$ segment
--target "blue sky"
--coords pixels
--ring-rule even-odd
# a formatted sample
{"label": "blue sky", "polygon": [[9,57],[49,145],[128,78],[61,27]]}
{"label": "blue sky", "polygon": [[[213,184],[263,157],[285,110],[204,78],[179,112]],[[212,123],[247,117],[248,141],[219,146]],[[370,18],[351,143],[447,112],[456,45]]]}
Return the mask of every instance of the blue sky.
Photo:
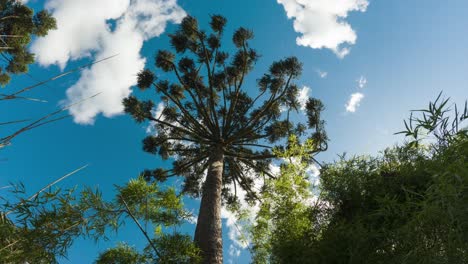
{"label": "blue sky", "polygon": [[[273,61],[292,55],[297,56],[304,64],[303,73],[297,84],[309,87],[310,95],[323,101],[326,108],[324,115],[330,140],[328,151],[319,155],[318,160],[331,162],[344,152],[355,154],[374,154],[402,139],[392,134],[403,128],[403,119],[408,118],[410,110],[424,107],[442,91],[460,105],[468,96],[468,36],[465,31],[468,26],[468,2],[464,0],[438,1],[434,0],[390,1],[343,0],[284,0],[296,14],[289,20],[284,6],[273,0],[239,1],[183,0],[166,2],[167,6],[157,6],[149,20],[133,14],[138,12],[137,3],[160,3],[160,0],[114,1],[111,7],[103,1],[75,1],[71,0],[37,1],[30,0],[28,5],[40,10],[47,4],[63,14],[62,24],[72,25],[78,23],[77,28],[59,28],[57,36],[34,44],[32,48],[38,55],[39,64],[30,66],[30,76],[17,76],[3,91],[12,92],[61,72],[61,65],[65,70],[117,52],[119,56],[83,73],[76,73],[31,91],[26,96],[47,100],[47,103],[24,101],[7,101],[0,104],[1,122],[12,120],[38,117],[56,109],[62,100],[71,101],[95,91],[102,92],[99,99],[89,101],[72,112],[74,117],[30,131],[16,138],[12,145],[0,151],[0,187],[12,182],[22,181],[31,192],[66,173],[86,164],[91,164],[87,169],[63,182],[61,186],[99,186],[106,197],[113,197],[113,184],[123,184],[146,168],[155,168],[161,165],[161,160],[141,151],[141,141],[146,133],[146,126],[134,123],[130,117],[119,114],[121,109],[115,103],[132,91],[136,72],[145,64],[142,58],[148,58],[145,65],[153,69],[153,56],[158,49],[169,47],[166,33],[174,31],[176,22],[186,13],[199,18],[201,24],[206,27],[210,14],[220,14],[228,18],[227,35],[240,25],[252,29],[256,37],[250,44],[263,55],[246,82],[246,89],[255,93],[255,79],[261,76]],[[77,241],[69,252],[68,260],[64,259],[60,263],[91,263],[100,251],[122,240],[139,247],[145,244],[143,237],[129,221],[127,226],[109,242]],[[238,263],[248,263],[249,253],[243,249],[238,257],[229,255],[228,228],[224,228],[225,259]],[[345,107],[355,93],[362,94],[360,102],[351,113]],[[197,201],[186,199],[188,207],[197,210]],[[182,229],[191,234],[195,226],[187,224]],[[296,38],[302,36],[307,46],[297,45]],[[352,39],[355,33],[355,43],[333,44]],[[124,13],[130,17],[128,22],[121,18]],[[349,53],[343,57],[344,48],[349,48]],[[296,3],[308,3],[304,9]],[[105,17],[100,16],[102,10],[109,14]],[[99,28],[101,21],[109,27]],[[347,23],[350,27],[342,28],[343,23]],[[347,16],[335,17],[344,12]],[[320,49],[309,46],[326,46]],[[9,134],[4,128],[2,135]],[[73,6],[71,13],[65,12]],[[94,43],[88,48],[90,39]]]}

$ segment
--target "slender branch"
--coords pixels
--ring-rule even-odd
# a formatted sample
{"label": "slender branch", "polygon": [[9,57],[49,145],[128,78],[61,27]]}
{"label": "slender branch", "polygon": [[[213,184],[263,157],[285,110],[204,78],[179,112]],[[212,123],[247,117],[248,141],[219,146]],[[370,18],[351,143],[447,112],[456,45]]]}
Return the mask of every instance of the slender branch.
{"label": "slender branch", "polygon": [[29,201],[33,200],[35,198],[41,193],[52,186],[63,180],[80,171],[89,166],[88,164],[87,164],[69,173],[50,183],[25,200],[24,200],[13,208],[4,214],[4,216],[6,216],[12,212],[17,208]]}
{"label": "slender branch", "polygon": [[[208,158],[208,156],[207,151],[202,151],[198,156],[200,157],[198,158],[190,161],[185,163],[185,164],[180,165],[181,170],[185,170],[193,165],[197,163],[199,163]],[[165,170],[164,173],[168,173],[171,172],[171,174],[170,174],[165,177],[181,176],[173,171],[175,170],[173,169],[168,169],[170,170]],[[205,164],[206,166],[206,163]]]}
{"label": "slender branch", "polygon": [[236,96],[235,97],[234,103],[232,103],[232,99],[231,98],[230,110],[229,108],[228,119],[229,117],[227,124],[228,133],[225,134],[228,135],[229,135],[230,127],[234,127],[234,125],[231,125],[232,120],[231,115],[232,117],[232,111],[236,108],[240,91],[241,86],[243,82],[246,73],[247,61],[247,56],[246,58],[247,53],[245,43],[244,41],[242,45],[243,47],[243,52],[244,62],[241,76],[239,82],[237,86],[235,85]]}
{"label": "slender branch", "polygon": [[[256,166],[250,159],[242,158],[242,157],[238,159],[241,159],[241,163],[242,161],[247,166],[253,168],[257,167]],[[272,179],[276,179],[278,177],[276,177],[267,170],[265,170],[261,169],[262,172],[270,178]]]}
{"label": "slender branch", "polygon": [[61,117],[60,117],[46,121],[43,122],[39,124],[37,124],[28,128],[28,130],[29,130],[45,125],[49,123],[55,122],[69,117],[72,115],[66,115]]}
{"label": "slender branch", "polygon": [[[177,106],[183,114],[183,115],[189,123],[197,127],[206,133],[210,132],[208,131],[202,126],[199,123],[182,105],[180,101],[172,96],[166,91],[157,85],[158,84],[153,83],[153,85],[159,89],[164,95],[170,99],[173,103],[177,105]],[[199,131],[200,135],[202,135],[205,133],[200,133],[200,130]]]}
{"label": "slender branch", "polygon": [[[196,135],[201,132],[199,131],[195,131],[198,130],[194,127],[189,125],[192,123],[190,121],[189,124],[185,125],[182,123],[184,120],[187,121],[186,118],[185,120],[183,115],[181,118],[182,120],[177,119],[179,118],[175,118],[175,122],[177,122],[178,126],[176,125],[173,126],[178,127],[186,127],[186,129],[192,133],[193,133],[192,137],[194,135]],[[169,105],[166,101],[166,105],[163,111],[161,111],[161,114],[155,119],[160,120],[166,122],[160,118],[164,117],[163,116],[164,110],[168,108],[169,106]],[[154,120],[153,122],[155,122]]]}
{"label": "slender branch", "polygon": [[146,117],[150,120],[161,124],[172,128],[181,132],[187,135],[189,135],[202,142],[206,143],[210,143],[209,138],[205,136],[202,136],[196,133],[194,133],[181,127],[176,126],[169,123],[152,117],[153,116],[150,116]]}
{"label": "slender branch", "polygon": [[136,223],[141,232],[143,233],[148,242],[155,252],[157,256],[161,259],[162,259],[162,255],[160,253],[157,249],[150,237],[149,237],[147,233],[141,225],[138,220],[131,211],[122,195],[120,195],[120,197],[126,208],[127,212],[135,223]]}
{"label": "slender branch", "polygon": [[[32,101],[45,103],[48,101],[44,100],[35,98],[26,97],[16,96],[12,95],[0,94],[3,98],[0,99],[0,100],[4,100],[19,99],[27,100]],[[9,99],[6,99],[7,98]]]}
{"label": "slender branch", "polygon": [[[208,113],[205,108],[201,106],[203,102],[201,98],[197,92],[198,100],[198,102],[195,97],[191,92],[189,88],[190,88],[183,80],[177,69],[176,65],[171,61],[167,60],[165,61],[169,63],[172,65],[172,69],[173,69],[180,84],[186,88],[185,90],[188,92],[196,106],[198,111],[205,119],[210,129],[214,131],[213,123],[208,115]],[[198,74],[203,64],[200,64],[200,66],[196,72],[196,76],[198,76]],[[168,93],[161,89],[160,89],[166,96],[170,95]],[[198,123],[193,117],[194,123]],[[178,105],[180,108],[181,106],[180,101]],[[174,101],[172,98],[170,100]],[[196,89],[196,87],[193,88]],[[196,51],[191,51],[194,52]]]}
{"label": "slender branch", "polygon": [[248,62],[247,54],[246,43],[244,40],[242,46],[243,48],[243,53],[244,61],[242,73],[241,77],[238,84],[240,90],[241,85],[242,86],[244,78],[246,73],[247,67],[247,60]]}
{"label": "slender branch", "polygon": [[[40,123],[44,120],[48,119],[48,118],[58,114],[70,108],[75,105],[79,104],[96,96],[100,94],[100,93],[94,95],[71,104],[60,109],[56,111],[50,113],[38,119],[26,126],[20,129],[11,135],[8,136],[0,139],[0,143],[6,143],[10,142],[13,138],[24,132],[29,130],[40,125],[43,125]],[[43,122],[44,124],[49,122]]]}
{"label": "slender branch", "polygon": [[274,148],[271,146],[259,144],[249,143],[245,143],[239,142],[241,143],[234,142],[233,145],[248,146],[260,147],[272,149]]}
{"label": "slender branch", "polygon": [[10,15],[8,16],[7,16],[0,18],[0,20],[4,20],[14,18],[20,18],[20,16],[14,15]]}
{"label": "slender branch", "polygon": [[80,66],[70,70],[64,73],[60,74],[48,79],[35,84],[24,88],[12,94],[4,96],[3,98],[0,98],[0,100],[5,100],[14,99],[16,95],[25,92],[42,85],[48,82],[61,78],[74,72],[80,71],[81,70],[92,65],[99,63],[112,58],[118,55],[119,54],[116,54],[97,61]]}
{"label": "slender branch", "polygon": [[213,73],[211,72],[210,65],[210,61],[208,55],[208,51],[205,44],[203,39],[199,31],[198,30],[196,31],[203,49],[204,55],[205,55],[205,59],[204,61],[206,66],[208,77],[208,83],[210,90],[210,104],[211,112],[210,110],[213,120],[214,125],[215,123],[217,135],[218,139],[220,137],[219,132],[220,129],[219,122],[215,108],[214,97],[213,97],[215,92],[212,83]]}
{"label": "slender branch", "polygon": [[[256,125],[258,121],[262,118],[264,113],[268,111],[273,105],[275,103],[284,96],[284,95],[288,89],[290,82],[292,78],[292,74],[290,74],[283,90],[278,96],[273,96],[276,94],[273,94],[270,98],[270,99],[265,105],[254,117],[250,119],[244,127],[244,128],[240,130],[235,134],[231,136],[229,142],[231,142],[239,138],[243,137],[251,131],[251,129],[255,128]],[[268,118],[271,119],[271,116]]]}
{"label": "slender branch", "polygon": [[10,247],[11,247],[16,244],[23,239],[21,239],[21,238],[11,243],[0,249],[0,252]]}
{"label": "slender branch", "polygon": [[261,201],[254,191],[252,189],[250,185],[248,184],[247,183],[245,175],[243,170],[237,162],[233,164],[237,167],[238,172],[239,172],[236,177],[239,177],[238,181],[241,187],[243,187],[245,191],[251,194],[256,200]]}
{"label": "slender branch", "polygon": [[31,120],[29,119],[23,119],[25,120],[20,120],[12,121],[4,122],[0,123],[0,125],[7,125],[12,124],[26,122]]}

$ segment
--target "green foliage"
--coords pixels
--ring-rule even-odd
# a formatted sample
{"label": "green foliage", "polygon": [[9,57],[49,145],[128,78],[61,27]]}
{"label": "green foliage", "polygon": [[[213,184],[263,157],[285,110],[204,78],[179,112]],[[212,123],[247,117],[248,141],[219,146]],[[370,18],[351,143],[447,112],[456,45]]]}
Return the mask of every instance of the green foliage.
{"label": "green foliage", "polygon": [[51,189],[31,198],[27,199],[23,198],[26,192],[23,185],[13,185],[10,194],[14,196],[17,200],[16,202],[10,202],[15,199],[0,196],[2,203],[0,208],[0,263],[22,263],[26,261],[33,263],[56,263],[56,257],[66,255],[66,250],[73,244],[73,239],[82,233],[81,225],[83,215],[78,206],[73,203],[77,201],[74,195],[74,190]]}
{"label": "green foliage", "polygon": [[[56,263],[56,258],[66,256],[67,251],[77,237],[82,236],[97,240],[107,238],[110,230],[118,231],[126,220],[130,219],[141,228],[140,221],[150,222],[155,228],[176,226],[190,216],[183,208],[182,202],[173,189],[161,190],[155,183],[149,184],[141,177],[130,180],[125,186],[116,186],[117,190],[116,197],[111,201],[105,201],[100,191],[96,189],[86,188],[78,194],[75,189],[65,190],[49,187],[47,191],[39,192],[25,200],[25,191],[23,185],[15,185],[8,196],[0,196],[4,203],[0,205],[1,218],[0,223],[0,263],[21,263],[26,261],[32,263]],[[173,235],[159,234],[155,241],[156,245],[166,246],[171,241],[179,241],[183,247],[178,253],[187,255],[176,255],[181,258],[185,257],[196,258],[197,250],[190,242],[190,238],[175,234]],[[119,259],[124,256],[141,263],[140,260],[148,257],[133,254],[131,248],[120,244],[117,248],[109,250],[99,256],[98,263],[107,263],[111,259]],[[175,251],[168,258],[175,258]],[[147,236],[146,231],[141,229],[143,235]],[[148,239],[149,245],[154,242]],[[160,249],[167,253],[168,249]],[[131,262],[116,262],[120,263],[133,263]]]}
{"label": "green foliage", "polygon": [[9,82],[11,74],[16,74],[28,72],[28,65],[34,62],[34,55],[26,50],[33,36],[45,36],[49,30],[56,28],[56,20],[45,10],[34,14],[32,9],[21,3],[21,1],[11,0],[0,0],[0,55],[5,62],[2,66],[0,63],[0,86],[4,86]]}
{"label": "green foliage", "polygon": [[[323,199],[331,205],[327,213],[329,218],[317,243],[317,254],[326,260],[322,263],[330,263],[330,261],[357,263],[466,263],[468,259],[468,243],[466,239],[468,232],[468,212],[465,207],[468,197],[468,139],[465,134],[460,134],[439,153],[432,155],[427,151],[407,146],[386,151],[381,159],[353,158],[325,167],[322,171],[322,178]],[[334,253],[329,247],[332,247],[341,254]]]}
{"label": "green foliage", "polygon": [[[308,179],[307,170],[309,166],[309,161],[311,157],[309,153],[314,149],[314,145],[312,141],[307,141],[303,146],[299,145],[296,136],[290,136],[288,147],[284,152],[276,151],[278,155],[289,161],[280,167],[280,176],[276,179],[267,179],[261,193],[262,202],[255,220],[255,224],[251,229],[253,249],[252,250],[252,261],[255,263],[268,263],[274,260],[275,255],[270,252],[297,252],[303,245],[296,243],[308,232],[312,225],[312,223],[308,216],[310,211],[309,207],[312,201],[311,185]],[[303,263],[292,256],[285,256],[284,260],[288,259],[293,262],[288,263]]]}
{"label": "green foliage", "polygon": [[122,243],[114,248],[106,250],[106,251],[101,253],[95,263],[98,264],[138,264],[145,263],[145,258],[138,253],[135,249],[127,245]]}
{"label": "green foliage", "polygon": [[[426,141],[431,138],[438,146],[440,148],[449,143],[458,135],[461,133],[467,133],[468,129],[467,127],[462,127],[463,122],[468,118],[468,103],[465,102],[464,110],[460,112],[455,104],[452,110],[448,105],[450,98],[442,99],[442,91],[434,101],[435,102],[430,102],[427,109],[413,110],[408,121],[404,121],[405,129],[404,130],[395,134],[403,134],[413,140],[408,144],[411,146],[418,146],[421,141]],[[420,115],[418,116],[414,116],[415,113]]]}
{"label": "green foliage", "polygon": [[124,205],[124,199],[130,211],[138,218],[139,218],[156,223],[162,223],[168,226],[171,225],[175,225],[180,223],[180,216],[187,215],[184,211],[183,206],[179,198],[176,194],[174,189],[170,188],[163,191],[159,190],[157,185],[154,183],[149,184],[142,178],[130,180],[128,184],[122,188],[118,188],[117,204]]}
{"label": "green foliage", "polygon": [[149,246],[145,248],[145,254],[146,258],[150,260],[148,263],[169,264],[175,263],[184,264],[194,264],[201,263],[200,251],[195,245],[192,240],[191,236],[176,233],[172,234],[161,234],[152,240],[157,249],[158,247],[159,256],[155,254],[154,250],[152,250]]}
{"label": "green foliage", "polygon": [[178,233],[168,234],[161,234],[156,235],[151,241],[157,250],[156,252],[149,244],[142,253],[139,252],[135,249],[125,244],[119,244],[114,248],[109,249],[101,253],[96,261],[96,264],[138,264],[147,263],[170,264],[174,263],[185,264],[196,264],[201,262],[200,251],[194,244],[190,236]]}
{"label": "green foliage", "polygon": [[[422,117],[413,119],[413,125],[408,127],[408,134],[413,140],[400,147],[385,150],[380,157],[354,157],[347,159],[343,157],[337,162],[322,166],[320,180],[320,193],[315,204],[306,206],[301,200],[306,199],[308,195],[293,192],[297,187],[292,183],[286,184],[284,189],[271,189],[264,194],[266,199],[258,216],[256,225],[253,229],[254,245],[253,249],[254,263],[448,263],[468,263],[468,211],[466,207],[468,200],[468,139],[467,130],[462,127],[462,122],[466,119],[466,115],[448,115],[446,100],[440,105],[436,99]],[[268,205],[272,198],[277,203],[288,201],[288,197],[294,197],[298,202],[282,204],[282,208]],[[414,128],[425,129],[426,141],[415,135]],[[279,185],[283,176],[291,177],[286,171],[282,171],[282,176],[275,185]],[[458,119],[458,122],[450,121],[450,117]]]}
{"label": "green foliage", "polygon": [[177,233],[171,234],[160,234],[155,237],[152,242],[158,250],[157,253],[152,247],[148,245],[141,254],[134,248],[122,243],[119,244],[114,248],[109,249],[101,253],[95,263],[98,264],[141,264],[146,263],[171,264],[175,263],[182,264],[196,264],[201,262],[199,250],[194,244],[190,236]]}

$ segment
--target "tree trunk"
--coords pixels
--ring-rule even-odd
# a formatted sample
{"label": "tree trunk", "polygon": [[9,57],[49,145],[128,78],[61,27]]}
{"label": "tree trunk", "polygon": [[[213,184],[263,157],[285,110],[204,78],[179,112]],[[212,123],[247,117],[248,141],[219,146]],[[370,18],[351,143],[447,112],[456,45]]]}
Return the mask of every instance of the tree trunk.
{"label": "tree trunk", "polygon": [[222,234],[221,211],[221,200],[222,180],[224,155],[222,148],[218,148],[210,155],[208,173],[203,188],[202,196],[194,240],[196,244],[202,251],[203,263],[210,264],[223,264]]}

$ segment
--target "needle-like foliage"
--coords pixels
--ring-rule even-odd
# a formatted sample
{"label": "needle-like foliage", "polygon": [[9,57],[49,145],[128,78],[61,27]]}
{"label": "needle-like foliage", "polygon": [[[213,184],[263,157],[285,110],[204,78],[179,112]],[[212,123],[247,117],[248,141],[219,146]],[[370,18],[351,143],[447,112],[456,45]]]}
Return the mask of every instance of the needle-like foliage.
{"label": "needle-like foliage", "polygon": [[56,22],[49,12],[44,10],[34,14],[33,10],[25,5],[21,1],[13,0],[0,0],[0,86],[6,85],[10,80],[10,75],[28,72],[28,65],[34,62],[34,55],[26,49],[31,40],[33,35],[38,36],[43,36],[47,35],[48,31],[56,28]]}
{"label": "needle-like foliage", "polygon": [[246,175],[247,168],[269,175],[268,164],[276,156],[272,151],[276,142],[283,143],[289,134],[304,135],[308,128],[314,131],[309,135],[314,141],[317,152],[326,149],[326,137],[320,115],[324,105],[317,99],[309,99],[306,106],[308,121],[307,125],[299,123],[294,124],[290,118],[290,112],[299,110],[298,87],[293,81],[300,76],[302,66],[297,58],[291,57],[273,63],[268,72],[258,79],[256,88],[252,87],[244,88],[246,75],[251,71],[259,56],[256,50],[250,47],[248,41],[253,38],[253,31],[240,27],[231,38],[237,49],[231,57],[221,47],[226,19],[216,15],[211,17],[211,33],[199,29],[197,20],[189,16],[184,19],[176,32],[170,35],[171,43],[176,54],[166,50],[157,51],[154,63],[160,72],[172,73],[174,78],[158,80],[155,73],[147,69],[138,74],[138,87],[143,90],[152,87],[164,105],[163,111],[156,114],[154,101],[141,101],[133,96],[126,98],[124,102],[126,112],[132,115],[137,122],[152,121],[155,133],[143,139],[143,149],[147,152],[160,155],[163,159],[174,158],[173,167],[169,170],[158,169],[145,171],[144,175],[149,179],[162,180],[175,175],[185,176],[184,191],[194,195],[199,195],[201,182],[209,165],[210,155],[215,147],[221,147],[224,157],[223,182],[224,187],[223,192],[226,201],[235,201],[227,186],[235,184],[255,197],[250,186],[253,180],[250,175]]}
{"label": "needle-like foliage", "polygon": [[[152,238],[141,223],[149,223],[158,230],[179,225],[191,215],[184,210],[180,197],[171,189],[162,190],[154,183],[149,184],[141,177],[130,181],[122,187],[117,186],[117,194],[114,200],[108,201],[104,200],[101,193],[98,189],[86,188],[79,193],[75,188],[67,190],[51,186],[83,168],[77,170],[48,185],[25,200],[25,186],[12,184],[6,195],[0,192],[0,263],[58,263],[57,257],[66,257],[68,250],[78,237],[93,238],[96,242],[100,239],[106,239],[111,230],[118,231],[126,221],[132,220],[138,228],[148,243],[144,260],[149,259],[148,263],[169,263],[173,259],[185,259],[187,263],[198,258],[198,251],[188,237],[177,233],[172,235],[155,232]],[[118,247],[104,253],[98,258],[103,260],[97,263],[128,263],[115,261],[120,252],[128,257],[128,251]],[[178,251],[171,250],[170,246],[177,245]],[[112,258],[111,262],[105,261]]]}

